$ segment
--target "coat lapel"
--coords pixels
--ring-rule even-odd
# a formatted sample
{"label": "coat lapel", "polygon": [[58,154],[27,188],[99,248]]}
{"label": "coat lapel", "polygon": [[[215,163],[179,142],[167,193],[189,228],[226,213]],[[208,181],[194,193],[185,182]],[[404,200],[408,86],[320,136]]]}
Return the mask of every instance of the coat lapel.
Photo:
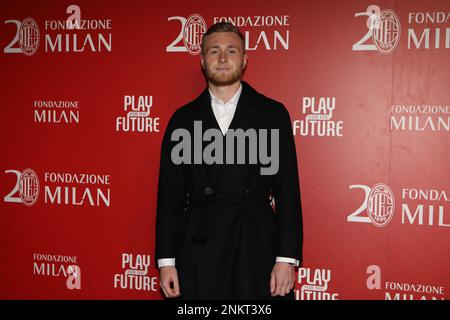
{"label": "coat lapel", "polygon": [[[228,129],[236,129],[241,128],[244,130],[255,127],[256,120],[259,118],[260,114],[256,109],[252,97],[255,93],[254,89],[245,82],[242,82],[242,92],[237,104],[235,113]],[[198,112],[195,114],[194,121],[202,121],[202,131],[204,132],[211,128],[216,129],[220,131],[220,127],[216,119],[211,106],[211,98],[208,88],[206,88],[197,99]],[[231,165],[221,164],[216,164],[210,165],[204,164],[199,166],[198,167],[200,176],[208,183],[227,168]],[[203,149],[209,142],[203,144]],[[224,137],[225,140],[226,135]]]}
{"label": "coat lapel", "polygon": [[[216,120],[213,112],[211,106],[211,99],[208,88],[206,88],[197,99],[196,103],[197,105],[198,111],[195,115],[193,121],[201,121],[202,125],[202,133],[207,130],[211,128],[221,130]],[[210,170],[211,165],[204,164],[200,165],[196,165],[194,166],[197,170],[203,181],[207,182],[208,178],[208,174]],[[206,144],[202,143],[202,153]]]}
{"label": "coat lapel", "polygon": [[[229,129],[236,129],[240,128],[244,130],[254,127],[255,122],[260,115],[255,109],[252,103],[255,102],[250,98],[253,94],[254,89],[250,87],[246,82],[242,82],[242,91],[236,107],[235,113],[228,129],[224,137],[224,140]],[[214,179],[218,174],[223,173],[224,170],[232,166],[224,164],[215,164],[211,166],[211,170],[209,171],[208,180]],[[211,106],[209,106],[213,118],[216,124],[217,128],[221,129],[220,128],[215,119]],[[225,146],[225,139],[224,144]]]}

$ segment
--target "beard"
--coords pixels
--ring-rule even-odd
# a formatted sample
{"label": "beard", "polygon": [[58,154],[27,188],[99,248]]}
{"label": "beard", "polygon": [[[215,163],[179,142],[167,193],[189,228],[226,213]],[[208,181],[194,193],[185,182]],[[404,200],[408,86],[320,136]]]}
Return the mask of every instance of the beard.
{"label": "beard", "polygon": [[228,73],[222,73],[211,70],[207,64],[205,62],[204,73],[206,78],[209,83],[210,81],[213,85],[218,86],[226,86],[231,85],[241,80],[242,79],[243,71],[243,62],[234,72]]}

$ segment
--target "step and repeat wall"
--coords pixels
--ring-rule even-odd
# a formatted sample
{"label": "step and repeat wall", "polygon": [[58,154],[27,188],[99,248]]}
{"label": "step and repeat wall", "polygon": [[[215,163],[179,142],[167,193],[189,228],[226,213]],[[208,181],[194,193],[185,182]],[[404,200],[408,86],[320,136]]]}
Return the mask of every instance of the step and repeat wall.
{"label": "step and repeat wall", "polygon": [[304,261],[297,271],[296,300],[359,299],[450,299],[450,149],[450,4],[449,0],[305,1],[280,0],[276,1],[171,1],[2,1],[0,5],[1,127],[0,190],[0,299],[162,299],[154,254],[156,198],[161,140],[169,118],[176,109],[199,95],[206,85],[201,71],[199,51],[202,33],[215,22],[230,21],[244,33],[249,60],[244,79],[262,93],[283,103],[289,110],[297,149],[304,223]]}

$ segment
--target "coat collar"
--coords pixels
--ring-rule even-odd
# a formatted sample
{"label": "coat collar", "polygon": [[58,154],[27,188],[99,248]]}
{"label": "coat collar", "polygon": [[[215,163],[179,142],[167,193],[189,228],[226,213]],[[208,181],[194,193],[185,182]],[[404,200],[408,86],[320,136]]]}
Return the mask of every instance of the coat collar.
{"label": "coat collar", "polygon": [[[242,81],[242,91],[236,107],[236,111],[230,124],[229,129],[233,129],[240,128],[247,129],[246,120],[256,119],[260,116],[260,112],[257,110],[256,99],[259,95],[256,90],[251,87],[246,81]],[[211,105],[211,97],[208,88],[205,88],[198,98],[193,102],[197,105],[198,111],[195,118],[203,121],[203,129],[213,128],[221,130],[215,118]],[[245,120],[241,121],[242,115],[245,115]],[[247,117],[251,118],[246,119]]]}
{"label": "coat collar", "polygon": [[[256,120],[261,116],[261,112],[258,109],[258,100],[260,94],[246,82],[242,80],[242,90],[236,109],[235,113],[228,129],[228,130],[241,128],[244,130],[255,127]],[[216,129],[220,131],[220,127],[214,115],[211,105],[211,98],[208,87],[206,88],[194,102],[198,109],[194,118],[194,120],[202,120],[202,130],[204,131],[210,128]],[[212,165],[205,165],[206,169],[205,176],[207,183],[228,167],[226,164],[214,164]]]}

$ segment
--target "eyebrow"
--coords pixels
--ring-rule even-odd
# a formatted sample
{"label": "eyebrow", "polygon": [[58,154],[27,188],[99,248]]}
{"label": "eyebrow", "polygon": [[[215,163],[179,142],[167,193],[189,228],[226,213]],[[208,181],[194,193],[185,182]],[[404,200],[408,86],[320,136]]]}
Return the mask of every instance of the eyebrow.
{"label": "eyebrow", "polygon": [[[225,48],[227,49],[231,48],[235,48],[240,50],[241,49],[237,46],[233,45],[229,45]],[[218,47],[220,50],[220,46],[218,45],[214,45],[209,47],[208,46],[207,50],[215,48],[217,49]]]}

